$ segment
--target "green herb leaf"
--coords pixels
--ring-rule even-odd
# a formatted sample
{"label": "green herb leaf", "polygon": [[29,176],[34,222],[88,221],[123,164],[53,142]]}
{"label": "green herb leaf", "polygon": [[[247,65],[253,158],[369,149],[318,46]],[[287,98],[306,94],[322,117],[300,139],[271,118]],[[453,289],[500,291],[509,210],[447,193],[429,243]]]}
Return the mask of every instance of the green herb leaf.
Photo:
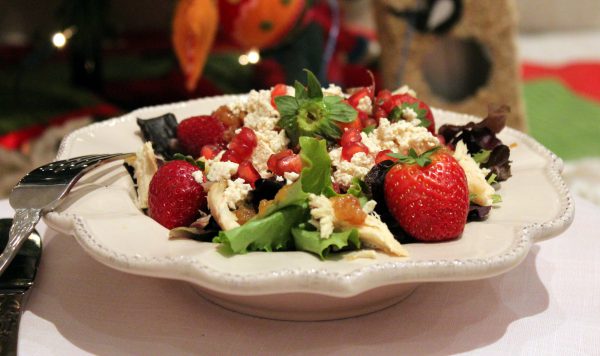
{"label": "green herb leaf", "polygon": [[404,116],[404,112],[407,108],[413,110],[416,114],[416,119],[420,120],[419,126],[427,127],[432,123],[426,119],[427,110],[419,108],[418,103],[413,103],[411,104],[406,102],[393,108],[388,117],[388,121],[395,122],[401,120],[405,120]]}
{"label": "green herb leaf", "polygon": [[486,163],[489,159],[491,152],[491,150],[486,150],[484,149],[472,155],[473,160],[477,163],[481,165],[481,164]]}
{"label": "green herb leaf", "polygon": [[491,185],[497,183],[496,179],[497,177],[498,176],[494,173],[490,173],[490,174],[487,178],[487,183]]}
{"label": "green herb leaf", "polygon": [[493,204],[496,204],[502,202],[502,198],[501,195],[497,194],[492,194],[491,196]]}
{"label": "green herb leaf", "polygon": [[374,131],[376,127],[376,125],[370,125],[368,126],[364,128],[363,128],[362,132],[366,133],[367,134],[368,134]]}

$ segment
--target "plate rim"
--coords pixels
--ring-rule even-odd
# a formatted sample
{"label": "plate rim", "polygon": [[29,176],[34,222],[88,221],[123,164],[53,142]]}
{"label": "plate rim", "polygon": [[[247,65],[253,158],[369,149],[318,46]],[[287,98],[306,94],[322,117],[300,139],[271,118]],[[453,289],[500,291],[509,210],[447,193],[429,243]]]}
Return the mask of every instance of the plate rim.
{"label": "plate rim", "polygon": [[[237,274],[217,270],[190,257],[161,257],[133,256],[120,254],[103,245],[90,231],[84,217],[74,214],[51,212],[45,217],[50,226],[74,235],[84,250],[101,262],[113,268],[135,274],[183,280],[223,293],[239,295],[256,295],[290,293],[307,293],[341,297],[351,297],[375,288],[391,284],[423,282],[468,280],[488,278],[506,272],[515,267],[524,259],[533,243],[555,236],[565,230],[572,223],[574,216],[574,201],[561,175],[564,165],[562,160],[540,143],[525,133],[506,126],[505,130],[536,152],[544,156],[548,163],[543,170],[549,177],[553,187],[560,197],[560,210],[554,219],[545,222],[514,225],[516,230],[511,246],[505,253],[484,258],[456,259],[411,260],[385,261],[364,266],[360,266],[347,273],[334,272],[323,268],[311,269],[293,268],[250,274]],[[56,159],[64,159],[67,151],[77,137],[100,128],[130,121],[149,112],[157,110],[170,110],[217,100],[233,100],[245,98],[244,94],[207,97],[167,104],[144,107],[114,118],[89,125],[72,132],[62,140]],[[454,116],[469,120],[482,120],[479,117],[433,108],[435,115]]]}

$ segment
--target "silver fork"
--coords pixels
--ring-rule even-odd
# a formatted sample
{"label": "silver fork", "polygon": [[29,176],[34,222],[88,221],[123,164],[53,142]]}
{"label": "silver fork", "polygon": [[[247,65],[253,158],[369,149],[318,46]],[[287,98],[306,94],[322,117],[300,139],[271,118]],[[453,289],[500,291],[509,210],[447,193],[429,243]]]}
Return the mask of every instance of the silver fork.
{"label": "silver fork", "polygon": [[14,187],[9,197],[10,204],[15,210],[14,221],[10,230],[8,242],[5,249],[0,256],[0,275],[4,272],[16,253],[44,214],[54,209],[83,175],[93,169],[105,163],[134,156],[134,152],[114,154],[88,155],[54,162],[35,169],[22,178],[18,184]]}

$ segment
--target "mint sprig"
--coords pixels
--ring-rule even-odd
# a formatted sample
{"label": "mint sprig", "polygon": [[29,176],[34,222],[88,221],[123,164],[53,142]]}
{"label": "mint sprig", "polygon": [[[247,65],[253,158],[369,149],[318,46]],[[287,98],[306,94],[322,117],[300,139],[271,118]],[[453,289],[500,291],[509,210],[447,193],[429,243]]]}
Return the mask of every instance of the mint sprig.
{"label": "mint sprig", "polygon": [[297,144],[300,136],[321,137],[331,140],[336,140],[340,138],[342,133],[341,129],[335,124],[336,121],[346,123],[354,121],[357,117],[357,111],[348,104],[342,101],[343,98],[336,96],[324,96],[321,85],[312,72],[306,70],[307,74],[307,85],[305,86],[297,80],[294,85],[295,91],[295,96],[279,96],[275,98],[275,103],[280,115],[280,119],[278,125],[285,130],[293,145]]}

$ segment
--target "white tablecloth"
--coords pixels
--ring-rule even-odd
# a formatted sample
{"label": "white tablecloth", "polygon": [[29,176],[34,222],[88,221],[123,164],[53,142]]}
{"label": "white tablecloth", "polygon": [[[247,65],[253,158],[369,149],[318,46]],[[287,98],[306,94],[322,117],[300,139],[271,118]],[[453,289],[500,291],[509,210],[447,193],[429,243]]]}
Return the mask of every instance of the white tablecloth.
{"label": "white tablecloth", "polygon": [[[438,355],[468,353],[473,354],[518,354],[563,355],[600,354],[600,207],[576,197],[576,217],[570,229],[558,236],[535,246],[521,265],[506,274],[490,279],[466,282],[424,284],[400,304],[366,316],[330,322],[281,322],[250,317],[223,309],[204,300],[186,283],[131,275],[114,270],[97,262],[87,255],[72,237],[60,235],[38,224],[45,247],[37,280],[21,322],[19,352],[23,355],[118,354],[137,355],[206,354],[322,354],[356,355],[379,354]],[[0,202],[0,217],[12,216],[7,200]]]}

